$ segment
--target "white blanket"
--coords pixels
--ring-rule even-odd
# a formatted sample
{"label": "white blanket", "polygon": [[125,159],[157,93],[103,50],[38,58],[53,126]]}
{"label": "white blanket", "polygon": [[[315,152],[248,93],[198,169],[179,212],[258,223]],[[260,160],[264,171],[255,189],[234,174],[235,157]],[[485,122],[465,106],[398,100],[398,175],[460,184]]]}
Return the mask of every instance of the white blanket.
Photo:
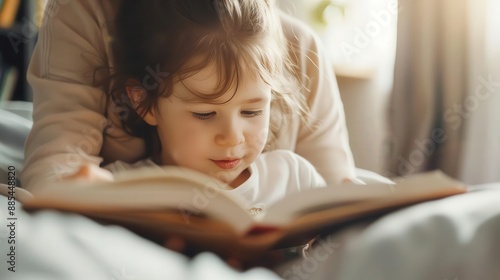
{"label": "white blanket", "polygon": [[18,171],[22,171],[24,156],[24,145],[25,139],[31,129],[32,121],[30,115],[32,103],[24,102],[14,102],[0,106],[0,183],[7,183],[7,171],[9,166],[14,166]]}
{"label": "white blanket", "polygon": [[311,258],[280,269],[280,274],[290,279],[327,279],[360,280],[364,279],[379,280],[395,279],[414,280],[466,280],[500,280],[500,184],[492,184],[485,187],[483,191],[478,191],[434,201],[423,203],[391,213],[371,223],[349,227],[342,232],[326,238],[326,244],[334,244],[330,247],[320,246],[311,254]]}

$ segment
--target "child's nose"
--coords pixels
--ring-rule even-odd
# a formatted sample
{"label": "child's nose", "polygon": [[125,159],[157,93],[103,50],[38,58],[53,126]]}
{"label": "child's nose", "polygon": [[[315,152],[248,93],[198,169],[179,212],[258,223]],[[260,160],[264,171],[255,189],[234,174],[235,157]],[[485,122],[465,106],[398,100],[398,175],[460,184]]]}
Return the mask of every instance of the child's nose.
{"label": "child's nose", "polygon": [[245,140],[243,131],[242,126],[234,122],[228,122],[224,127],[216,136],[216,140],[215,138],[217,144],[222,146],[233,147],[238,145],[244,142]]}

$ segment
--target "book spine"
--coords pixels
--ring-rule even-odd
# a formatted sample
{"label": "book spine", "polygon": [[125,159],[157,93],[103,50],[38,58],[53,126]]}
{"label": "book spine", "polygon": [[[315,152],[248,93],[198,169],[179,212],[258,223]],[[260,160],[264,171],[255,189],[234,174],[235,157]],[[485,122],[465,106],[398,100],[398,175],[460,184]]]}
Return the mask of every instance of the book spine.
{"label": "book spine", "polygon": [[3,66],[3,72],[0,89],[0,102],[4,102],[12,99],[15,89],[19,74],[18,69],[12,66]]}
{"label": "book spine", "polygon": [[19,9],[20,3],[21,0],[4,0],[4,3],[0,11],[0,28],[8,28],[12,26],[15,21],[16,16]]}
{"label": "book spine", "polygon": [[40,28],[42,24],[43,18],[45,14],[45,8],[47,4],[48,0],[37,0],[36,3],[36,15],[37,15],[35,23],[38,28]]}

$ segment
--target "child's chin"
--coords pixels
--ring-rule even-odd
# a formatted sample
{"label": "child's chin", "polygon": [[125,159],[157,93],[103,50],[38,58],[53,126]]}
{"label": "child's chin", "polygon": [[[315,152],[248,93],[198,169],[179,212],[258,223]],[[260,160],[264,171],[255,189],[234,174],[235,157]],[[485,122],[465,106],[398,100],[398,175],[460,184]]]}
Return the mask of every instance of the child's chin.
{"label": "child's chin", "polygon": [[235,176],[220,176],[215,178],[222,182],[229,185],[232,182],[236,179]]}
{"label": "child's chin", "polygon": [[209,172],[209,174],[206,174],[226,184],[228,184],[232,182],[238,176],[235,176],[234,171],[219,171],[215,172]]}
{"label": "child's chin", "polygon": [[225,184],[234,188],[237,187],[247,180],[250,175],[247,167],[241,171],[236,169],[230,170],[222,170],[212,171],[206,172],[206,174],[220,181]]}

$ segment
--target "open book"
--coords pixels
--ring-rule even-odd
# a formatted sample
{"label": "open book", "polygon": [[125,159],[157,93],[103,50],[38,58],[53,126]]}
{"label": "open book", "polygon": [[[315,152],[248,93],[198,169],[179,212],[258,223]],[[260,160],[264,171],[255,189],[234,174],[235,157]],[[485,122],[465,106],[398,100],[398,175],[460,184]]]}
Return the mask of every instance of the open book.
{"label": "open book", "polygon": [[36,193],[34,198],[23,203],[26,210],[53,209],[79,213],[105,223],[122,225],[141,235],[161,244],[168,237],[175,236],[183,238],[189,244],[197,247],[201,250],[210,250],[223,256],[232,255],[236,252],[240,258],[252,258],[267,250],[303,244],[314,237],[344,223],[375,215],[379,215],[396,208],[465,192],[465,186],[438,171],[416,175],[396,181],[395,185],[383,184],[361,185],[340,185],[310,190],[289,196],[257,214],[255,210],[244,209],[239,205],[246,205],[229,192],[223,190],[225,186],[212,178],[197,172],[178,167],[166,167],[162,169],[138,169],[117,176],[115,182],[97,183],[62,183],[44,188]]}

